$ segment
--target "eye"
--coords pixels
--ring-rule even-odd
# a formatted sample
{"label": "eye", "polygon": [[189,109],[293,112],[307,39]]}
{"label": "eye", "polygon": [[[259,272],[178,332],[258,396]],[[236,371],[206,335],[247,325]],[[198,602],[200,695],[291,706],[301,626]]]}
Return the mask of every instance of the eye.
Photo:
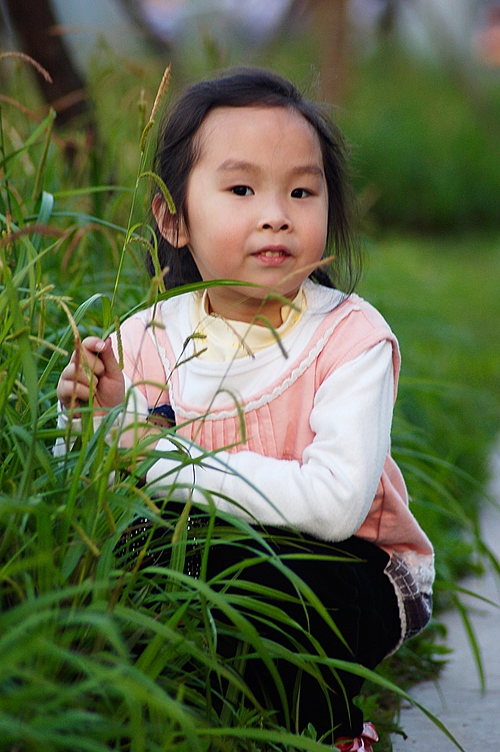
{"label": "eye", "polygon": [[232,186],[231,191],[232,193],[238,196],[246,196],[253,195],[253,190],[248,186],[242,185]]}
{"label": "eye", "polygon": [[291,193],[291,197],[300,199],[308,197],[308,196],[312,195],[311,191],[308,190],[304,188],[295,188]]}

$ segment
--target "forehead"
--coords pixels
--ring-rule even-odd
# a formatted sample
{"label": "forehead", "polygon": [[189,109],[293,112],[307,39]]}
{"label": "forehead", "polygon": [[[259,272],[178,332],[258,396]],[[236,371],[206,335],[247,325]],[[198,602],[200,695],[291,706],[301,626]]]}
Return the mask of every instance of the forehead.
{"label": "forehead", "polygon": [[234,153],[247,153],[257,159],[267,159],[272,151],[280,153],[290,159],[313,159],[322,164],[321,145],[316,131],[300,112],[292,108],[282,107],[249,106],[247,107],[220,107],[211,111],[204,120],[198,132],[198,158],[226,158]]}

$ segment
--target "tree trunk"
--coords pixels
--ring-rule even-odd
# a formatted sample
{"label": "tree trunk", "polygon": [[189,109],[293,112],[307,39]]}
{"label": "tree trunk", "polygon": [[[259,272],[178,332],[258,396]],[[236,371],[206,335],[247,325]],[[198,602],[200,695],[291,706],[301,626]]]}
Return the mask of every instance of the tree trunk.
{"label": "tree trunk", "polygon": [[49,73],[52,78],[52,84],[36,73],[38,83],[45,100],[57,112],[56,125],[61,127],[72,118],[81,115],[88,111],[83,80],[74,65],[62,37],[54,32],[57,23],[49,0],[5,0],[11,22],[22,46],[22,51],[40,63]]}
{"label": "tree trunk", "polygon": [[350,44],[347,10],[349,0],[309,0],[314,16],[313,31],[318,41],[320,55],[321,87],[326,100],[337,105],[342,102],[347,90],[349,78]]}

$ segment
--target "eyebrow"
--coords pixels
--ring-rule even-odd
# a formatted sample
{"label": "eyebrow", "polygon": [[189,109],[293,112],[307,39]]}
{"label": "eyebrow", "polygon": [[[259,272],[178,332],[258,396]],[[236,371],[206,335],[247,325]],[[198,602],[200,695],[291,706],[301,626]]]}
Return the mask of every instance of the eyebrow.
{"label": "eyebrow", "polygon": [[295,167],[291,170],[291,174],[299,176],[302,175],[310,175],[315,177],[324,178],[324,172],[322,168],[316,164],[311,164],[309,165],[304,165]]}
{"label": "eyebrow", "polygon": [[[230,172],[234,172],[241,171],[258,173],[262,172],[261,168],[257,165],[247,161],[241,160],[226,159],[217,169],[217,173]],[[324,172],[318,164],[305,164],[303,165],[297,165],[290,170],[290,175],[310,175],[321,178],[324,178]]]}
{"label": "eyebrow", "polygon": [[259,172],[260,168],[253,164],[247,161],[239,160],[227,159],[217,168],[217,172],[228,172],[241,170],[244,171],[254,171]]}

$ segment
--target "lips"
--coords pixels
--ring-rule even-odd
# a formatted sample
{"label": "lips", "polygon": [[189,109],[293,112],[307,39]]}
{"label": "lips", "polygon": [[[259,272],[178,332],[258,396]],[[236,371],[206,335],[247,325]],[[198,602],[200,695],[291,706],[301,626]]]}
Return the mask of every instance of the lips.
{"label": "lips", "polygon": [[286,246],[273,246],[264,247],[250,255],[264,263],[274,265],[279,265],[292,255]]}

